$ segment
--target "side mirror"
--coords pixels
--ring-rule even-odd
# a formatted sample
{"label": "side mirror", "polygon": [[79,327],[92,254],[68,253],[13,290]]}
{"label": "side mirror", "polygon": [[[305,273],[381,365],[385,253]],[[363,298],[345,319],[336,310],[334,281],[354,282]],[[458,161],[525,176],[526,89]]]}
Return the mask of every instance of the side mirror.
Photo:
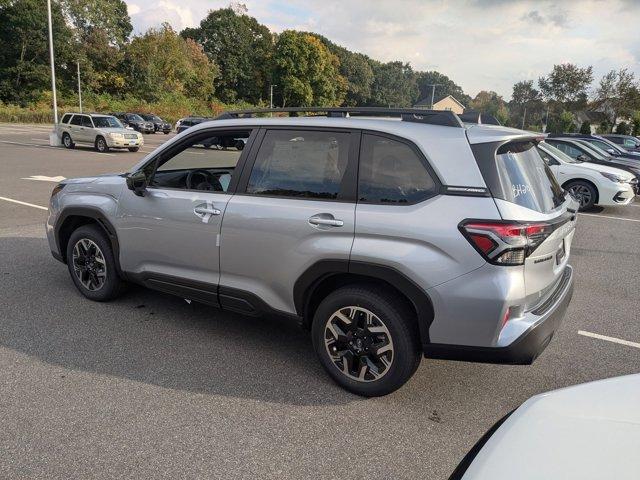
{"label": "side mirror", "polygon": [[584,154],[579,154],[576,159],[583,162],[586,162],[590,159]]}
{"label": "side mirror", "polygon": [[617,156],[618,154],[618,152],[615,152],[617,151],[611,148],[606,150],[608,151],[607,152],[611,154],[612,155]]}
{"label": "side mirror", "polygon": [[551,166],[555,166],[560,165],[560,162],[553,158],[549,158],[548,161],[548,165]]}
{"label": "side mirror", "polygon": [[126,182],[128,189],[132,190],[136,196],[144,196],[146,189],[148,185],[148,179],[144,171],[140,170],[135,172],[130,173],[126,178]]}

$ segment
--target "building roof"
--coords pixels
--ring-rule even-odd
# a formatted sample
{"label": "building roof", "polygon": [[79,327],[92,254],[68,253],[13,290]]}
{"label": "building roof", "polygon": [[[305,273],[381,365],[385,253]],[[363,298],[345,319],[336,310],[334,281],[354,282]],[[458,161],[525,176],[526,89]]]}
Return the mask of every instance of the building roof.
{"label": "building roof", "polygon": [[[434,105],[445,99],[449,97],[455,102],[463,109],[466,107],[452,95],[448,94],[449,95],[443,95],[442,94],[434,96]],[[414,107],[418,108],[431,107],[431,97],[429,96],[415,103]]]}

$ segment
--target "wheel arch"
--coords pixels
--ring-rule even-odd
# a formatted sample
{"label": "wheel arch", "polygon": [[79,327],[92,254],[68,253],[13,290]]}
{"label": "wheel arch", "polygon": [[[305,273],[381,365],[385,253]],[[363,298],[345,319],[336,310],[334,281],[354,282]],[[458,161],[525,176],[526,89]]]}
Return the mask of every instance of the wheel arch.
{"label": "wheel arch", "polygon": [[81,226],[91,224],[97,224],[106,235],[112,247],[117,270],[119,275],[123,276],[119,261],[119,245],[116,231],[112,224],[101,211],[95,208],[87,207],[68,207],[62,211],[57,220],[55,226],[55,239],[63,262],[67,263],[66,253],[68,241],[72,233]]}
{"label": "wheel arch", "polygon": [[599,190],[596,184],[592,181],[586,178],[580,177],[576,178],[573,178],[564,182],[562,185],[562,188],[565,189],[571,184],[574,183],[579,183],[581,182],[586,183],[593,187],[595,192],[596,196],[594,203],[594,205],[598,204],[599,198]]}
{"label": "wheel arch", "polygon": [[414,313],[418,326],[422,345],[429,344],[429,329],[434,317],[433,305],[427,293],[404,274],[393,267],[365,262],[342,260],[325,260],[316,263],[310,267],[299,277],[294,286],[294,301],[296,312],[302,319],[302,326],[308,330],[311,326],[314,312],[322,300],[332,291],[346,285],[360,283],[376,284],[396,293]]}

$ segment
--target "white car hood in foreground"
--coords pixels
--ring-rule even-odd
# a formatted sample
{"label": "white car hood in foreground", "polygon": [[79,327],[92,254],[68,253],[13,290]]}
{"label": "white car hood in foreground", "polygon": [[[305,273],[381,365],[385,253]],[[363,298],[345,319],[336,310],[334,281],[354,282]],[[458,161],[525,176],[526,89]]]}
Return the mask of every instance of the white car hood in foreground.
{"label": "white car hood in foreground", "polygon": [[462,478],[466,480],[601,480],[605,479],[626,480],[640,480],[640,375],[630,375],[571,387],[532,397],[513,413],[489,439],[473,461]]}

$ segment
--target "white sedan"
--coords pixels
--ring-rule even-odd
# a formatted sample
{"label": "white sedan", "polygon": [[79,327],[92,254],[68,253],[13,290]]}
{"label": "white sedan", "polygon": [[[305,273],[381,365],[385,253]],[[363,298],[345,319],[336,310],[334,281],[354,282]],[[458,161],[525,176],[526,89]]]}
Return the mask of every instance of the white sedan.
{"label": "white sedan", "polygon": [[550,144],[542,142],[538,146],[538,151],[543,159],[551,169],[561,186],[572,193],[580,202],[580,210],[587,210],[596,205],[607,206],[626,205],[632,202],[637,188],[637,180],[632,173],[614,167],[575,160]]}

